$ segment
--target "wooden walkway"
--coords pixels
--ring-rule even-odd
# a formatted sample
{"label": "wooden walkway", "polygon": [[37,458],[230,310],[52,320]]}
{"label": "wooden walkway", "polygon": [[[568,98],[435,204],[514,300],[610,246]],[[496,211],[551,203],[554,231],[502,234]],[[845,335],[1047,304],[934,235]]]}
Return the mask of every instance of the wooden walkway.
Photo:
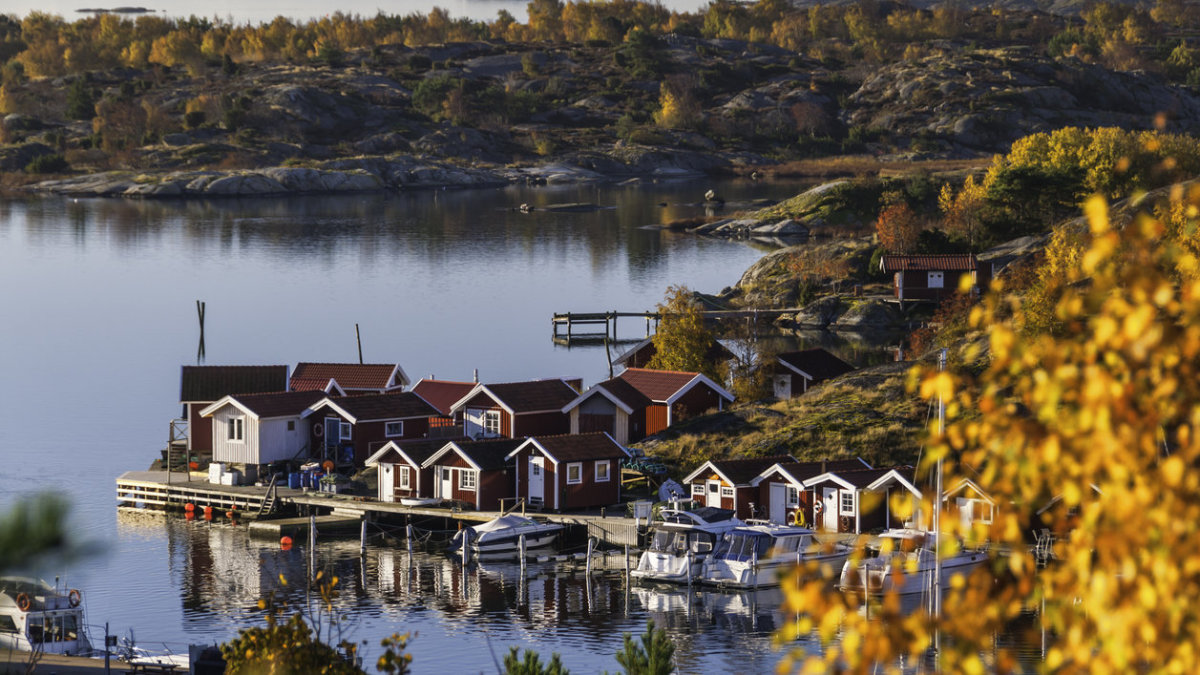
{"label": "wooden walkway", "polygon": [[[564,338],[568,343],[573,339],[608,339],[614,341],[618,340],[617,324],[619,318],[630,318],[643,319],[645,323],[645,337],[652,336],[651,321],[653,321],[655,330],[662,317],[660,313],[652,311],[638,312],[628,312],[611,311],[587,313],[553,313],[552,318],[552,336],[556,341]],[[800,307],[787,308],[723,310],[702,310],[700,313],[703,318],[711,320],[747,318],[775,319],[782,315],[798,313],[804,309]],[[576,327],[593,328],[602,325],[603,331],[597,329],[578,331]]]}

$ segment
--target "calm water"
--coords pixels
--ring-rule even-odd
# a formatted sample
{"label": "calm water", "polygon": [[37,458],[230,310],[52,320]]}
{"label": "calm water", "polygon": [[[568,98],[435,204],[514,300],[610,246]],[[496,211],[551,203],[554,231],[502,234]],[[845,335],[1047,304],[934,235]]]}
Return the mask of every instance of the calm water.
{"label": "calm water", "polygon": [[[270,0],[248,3],[231,0],[210,0],[201,6],[186,0],[111,1],[107,0],[50,0],[41,3],[30,0],[14,0],[6,3],[1,12],[24,16],[33,11],[57,14],[69,20],[90,15],[78,13],[77,9],[90,8],[143,7],[154,11],[152,15],[182,18],[194,15],[225,20],[237,24],[256,24],[269,22],[279,15],[298,21],[317,19],[338,11],[370,18],[380,12],[391,15],[427,14],[435,6],[447,10],[452,17],[488,21],[495,20],[499,11],[506,10],[523,23],[527,17],[527,2],[522,0],[436,0],[432,3],[424,0],[397,0],[390,2],[375,0],[342,0],[336,3],[310,0]],[[666,0],[659,3],[676,12],[697,12],[708,6],[708,0]]]}
{"label": "calm water", "polygon": [[[476,367],[485,382],[574,374],[591,384],[608,375],[603,347],[565,349],[550,341],[551,312],[652,309],[670,283],[713,293],[732,283],[762,253],[744,244],[682,236],[643,226],[697,213],[693,203],[712,182],[652,185],[424,192],[387,196],[186,202],[50,199],[0,203],[0,424],[7,432],[0,441],[0,511],[24,494],[55,490],[72,498],[71,537],[100,551],[41,569],[40,575],[83,589],[89,624],[111,623],[115,633],[133,629],[140,645],[222,641],[262,619],[254,604],[281,573],[303,580],[305,549],[286,552],[229,527],[116,514],[114,478],[125,470],[144,469],[166,442],[169,420],[178,415],[179,367],[196,362],[198,333],[195,300],[206,300],[206,364],[242,364],[356,360],[355,322],[361,327],[365,360],[401,363],[410,375],[469,380]],[[579,673],[614,669],[623,631],[638,632],[649,615],[670,626],[691,671],[767,672],[778,657],[768,648],[775,604],[763,601],[753,612],[728,596],[696,601],[626,592],[618,576],[600,576],[588,594],[581,573],[540,569],[520,596],[520,575],[502,567],[462,570],[436,557],[417,564],[419,579],[410,591],[406,556],[387,547],[374,547],[361,566],[355,546],[321,546],[321,562],[346,579],[342,605],[352,637],[372,643],[395,631],[417,631],[412,647],[419,672],[489,670],[510,645],[532,645],[545,654],[556,651]],[[792,196],[798,186],[738,182],[714,184],[730,200]],[[610,207],[586,214],[514,213],[512,205],[589,201]],[[645,327],[632,320],[620,330],[640,339]]]}

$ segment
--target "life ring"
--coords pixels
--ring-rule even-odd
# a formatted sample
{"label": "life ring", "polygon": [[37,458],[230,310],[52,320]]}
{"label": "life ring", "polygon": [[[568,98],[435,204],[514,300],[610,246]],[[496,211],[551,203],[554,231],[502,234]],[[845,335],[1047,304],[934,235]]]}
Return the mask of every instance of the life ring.
{"label": "life ring", "polygon": [[313,426],[313,430],[312,432],[315,437],[319,437],[323,436],[324,428],[322,424],[318,424]]}
{"label": "life ring", "polygon": [[331,460],[327,460],[321,465],[326,474],[332,473],[332,472],[335,467],[335,463]]}
{"label": "life ring", "polygon": [[28,611],[32,605],[30,597],[26,593],[22,592],[17,594],[16,601],[18,608],[22,611]]}
{"label": "life ring", "polygon": [[819,516],[823,510],[823,503],[820,501],[816,501],[813,506],[814,514]]}
{"label": "life ring", "polygon": [[71,607],[76,607],[80,605],[81,599],[81,592],[77,589],[71,589],[68,595],[68,600]]}
{"label": "life ring", "polygon": [[803,513],[801,509],[798,508],[793,511],[793,516],[792,521],[795,526],[805,526]]}

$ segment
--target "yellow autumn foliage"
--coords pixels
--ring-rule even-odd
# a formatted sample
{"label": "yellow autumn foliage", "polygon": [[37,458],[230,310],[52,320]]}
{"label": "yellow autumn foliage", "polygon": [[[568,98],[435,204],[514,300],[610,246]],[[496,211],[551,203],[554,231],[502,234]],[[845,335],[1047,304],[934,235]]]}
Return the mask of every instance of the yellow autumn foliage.
{"label": "yellow autumn foliage", "polygon": [[[1193,273],[1197,266],[1196,214],[1200,211],[1200,190],[1179,188],[1159,215],[1141,214],[1123,228],[1113,227],[1104,199],[1093,196],[1084,207],[1090,227],[1072,253],[1059,255],[1045,282],[1056,284],[1053,311],[1063,327],[1057,333],[1024,334],[1024,303],[998,282],[970,318],[974,327],[990,335],[982,373],[917,371],[922,396],[947,395],[951,417],[945,436],[931,436],[928,456],[946,455],[949,486],[956,476],[970,476],[998,504],[988,537],[989,565],[946,594],[941,617],[934,620],[923,611],[905,612],[896,597],[887,598],[867,616],[860,599],[794,575],[785,580],[785,609],[797,618],[777,635],[781,643],[814,632],[824,645],[820,653],[791,652],[779,672],[893,672],[925,656],[936,630],[942,641],[937,666],[944,672],[1011,672],[1021,669],[1015,652],[995,639],[1023,612],[1039,611],[1050,638],[1042,669],[1052,672],[1143,672],[1188,673],[1200,671],[1196,639],[1200,613],[1200,457],[1200,279]],[[1054,561],[1039,569],[1031,549],[1032,533],[1044,528],[1055,535]],[[980,530],[964,531],[958,518],[945,518],[941,527],[948,536],[981,537]]]}

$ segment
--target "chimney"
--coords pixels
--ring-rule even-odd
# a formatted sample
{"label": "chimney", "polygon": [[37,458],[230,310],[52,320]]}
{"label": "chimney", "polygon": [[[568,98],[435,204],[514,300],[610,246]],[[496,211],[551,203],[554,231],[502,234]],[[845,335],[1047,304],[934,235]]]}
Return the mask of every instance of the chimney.
{"label": "chimney", "polygon": [[476,367],[474,370],[473,379],[475,383],[479,383],[479,377],[478,370]]}

